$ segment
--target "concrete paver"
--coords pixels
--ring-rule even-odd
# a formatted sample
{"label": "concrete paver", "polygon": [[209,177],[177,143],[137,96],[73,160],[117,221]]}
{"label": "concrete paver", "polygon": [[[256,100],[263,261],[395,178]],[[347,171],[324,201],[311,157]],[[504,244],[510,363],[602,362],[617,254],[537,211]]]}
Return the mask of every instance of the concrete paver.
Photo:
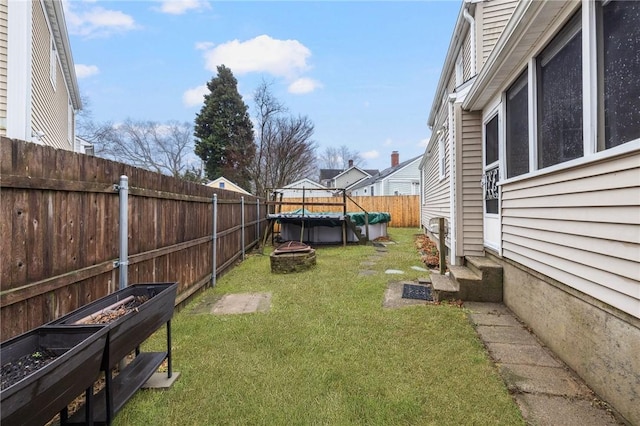
{"label": "concrete paver", "polygon": [[240,314],[258,312],[265,312],[269,310],[271,301],[271,293],[241,293],[237,294],[226,294],[214,304],[210,312],[215,315]]}
{"label": "concrete paver", "polygon": [[565,397],[540,394],[523,393],[515,396],[515,400],[528,424],[538,426],[599,426],[618,425],[618,423],[613,415],[605,409],[600,407],[597,401],[580,399],[569,399]]}
{"label": "concrete paver", "polygon": [[485,342],[485,345],[493,359],[498,363],[533,365],[548,367],[560,367],[561,365],[557,360],[548,353],[545,349],[538,345],[529,345],[506,343]]}
{"label": "concrete paver", "polygon": [[501,375],[512,391],[530,393],[538,393],[550,395],[582,398],[584,399],[592,396],[590,389],[578,378],[572,373],[561,367],[549,367],[533,365],[511,364],[497,364]]}
{"label": "concrete paver", "polygon": [[529,345],[536,345],[537,341],[535,337],[521,326],[518,323],[514,326],[510,325],[505,326],[489,325],[477,325],[476,330],[483,341],[494,343],[511,343]]}
{"label": "concrete paver", "polygon": [[407,281],[390,282],[385,291],[383,303],[383,308],[398,308],[408,306],[421,305],[425,305],[428,303],[424,300],[414,299],[406,299],[402,298],[404,284],[415,284],[415,282]]}

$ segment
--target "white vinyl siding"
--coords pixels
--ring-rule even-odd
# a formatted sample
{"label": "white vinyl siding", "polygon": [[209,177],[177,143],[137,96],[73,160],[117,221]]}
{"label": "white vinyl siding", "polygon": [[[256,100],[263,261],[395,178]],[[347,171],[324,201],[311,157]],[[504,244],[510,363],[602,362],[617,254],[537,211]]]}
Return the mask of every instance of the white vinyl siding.
{"label": "white vinyl siding", "polygon": [[60,66],[59,60],[55,60],[56,72],[56,84],[57,90],[54,90],[50,81],[50,59],[52,34],[40,1],[34,1],[32,11],[33,24],[32,33],[32,113],[31,121],[32,132],[44,132],[41,142],[47,145],[66,150],[73,150],[73,143],[68,140],[69,131],[68,126],[70,121],[69,114],[74,112],[68,107],[70,98],[64,78],[64,74]]}
{"label": "white vinyl siding", "polygon": [[566,171],[544,175],[523,181],[505,184],[502,188],[503,238],[503,256],[542,273],[634,316],[640,318],[640,212],[640,153],[634,152]]}
{"label": "white vinyl siding", "polygon": [[473,77],[471,74],[471,43],[470,32],[467,30],[464,40],[462,48],[463,68],[463,73],[464,77],[463,81],[466,81]]}
{"label": "white vinyl siding", "polygon": [[512,14],[518,2],[517,0],[495,0],[482,3],[482,28],[480,32],[482,50],[478,60],[478,70],[482,67],[489,56]]}
{"label": "white vinyl siding", "polygon": [[429,154],[422,171],[424,185],[423,190],[422,223],[427,226],[431,218],[444,217],[450,221],[450,197],[449,176],[448,131],[445,126],[442,136],[445,141],[445,179],[440,180],[439,176],[438,155],[438,148],[437,143],[433,144],[431,153]]}
{"label": "white vinyl siding", "polygon": [[484,251],[483,242],[483,195],[480,183],[482,176],[482,113],[462,111],[461,161],[461,167],[463,171],[461,180],[458,184],[461,191],[461,214],[462,220],[458,234],[463,239],[463,255],[482,255]]}
{"label": "white vinyl siding", "polygon": [[369,175],[356,168],[353,168],[335,177],[335,188],[343,189],[355,184],[364,178],[370,177]]}
{"label": "white vinyl siding", "polygon": [[8,39],[7,2],[3,1],[0,4],[0,136],[6,136],[7,116],[7,62],[8,52],[7,45]]}

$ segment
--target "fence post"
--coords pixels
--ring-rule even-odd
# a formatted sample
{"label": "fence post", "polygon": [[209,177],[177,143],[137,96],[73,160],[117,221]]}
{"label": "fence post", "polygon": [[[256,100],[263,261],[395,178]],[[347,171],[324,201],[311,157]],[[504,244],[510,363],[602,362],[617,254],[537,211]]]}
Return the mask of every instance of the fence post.
{"label": "fence post", "polygon": [[119,289],[123,289],[127,287],[128,283],[128,202],[128,177],[125,175],[120,176],[119,191],[119,252],[120,256],[119,263]]}
{"label": "fence post", "polygon": [[444,275],[446,270],[446,247],[445,234],[446,236],[445,227],[445,217],[439,217],[438,220],[439,245],[439,271],[441,275]]}
{"label": "fence post", "polygon": [[216,283],[217,265],[217,203],[217,194],[214,194],[212,202],[213,208],[213,214],[212,245],[212,280],[211,278],[212,287],[215,287]]}
{"label": "fence post", "polygon": [[242,260],[245,260],[245,209],[244,196],[241,196],[241,238],[242,256]]}
{"label": "fence post", "polygon": [[260,242],[260,206],[259,208],[260,199],[256,197],[256,234],[257,236],[256,241]]}

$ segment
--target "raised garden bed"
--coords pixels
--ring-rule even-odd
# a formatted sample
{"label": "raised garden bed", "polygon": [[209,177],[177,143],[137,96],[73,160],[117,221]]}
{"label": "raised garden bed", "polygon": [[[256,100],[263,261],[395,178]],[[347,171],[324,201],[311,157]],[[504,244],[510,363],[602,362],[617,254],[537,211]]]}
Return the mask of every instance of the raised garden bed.
{"label": "raised garden bed", "polygon": [[[104,321],[106,328],[110,331],[101,367],[105,372],[105,388],[96,399],[93,410],[95,422],[109,424],[115,415],[133,395],[151,376],[166,358],[168,366],[168,377],[171,377],[171,342],[170,321],[173,315],[177,287],[177,283],[139,283],[115,292],[82,307],[58,319],[50,324],[63,325],[71,328],[84,327],[86,323]],[[167,323],[167,351],[140,353],[139,347],[152,333]],[[120,371],[118,375],[112,379],[111,371],[128,355],[134,351],[136,355],[133,361]],[[65,419],[62,423],[84,423],[85,408],[81,407],[71,418]],[[123,310],[130,301],[136,305],[118,314],[117,310]]]}
{"label": "raised garden bed", "polygon": [[[0,424],[5,425],[31,425],[44,424],[69,404],[79,394],[91,388],[100,373],[108,335],[108,326],[86,326],[71,327],[42,326],[8,340],[0,344],[0,358],[2,362],[2,389],[0,393]],[[88,410],[87,415],[83,420],[88,422],[92,413]]]}

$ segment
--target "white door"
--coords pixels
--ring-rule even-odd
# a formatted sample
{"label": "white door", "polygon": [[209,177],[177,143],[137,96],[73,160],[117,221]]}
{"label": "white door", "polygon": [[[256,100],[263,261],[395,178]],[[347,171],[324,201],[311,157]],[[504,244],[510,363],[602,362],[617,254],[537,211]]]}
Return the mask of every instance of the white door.
{"label": "white door", "polygon": [[483,217],[484,245],[499,252],[501,247],[501,231],[499,210],[500,208],[500,197],[498,183],[500,177],[499,154],[499,117],[497,113],[484,122],[483,165],[483,172],[482,183],[484,199],[483,204],[483,209],[484,213]]}

